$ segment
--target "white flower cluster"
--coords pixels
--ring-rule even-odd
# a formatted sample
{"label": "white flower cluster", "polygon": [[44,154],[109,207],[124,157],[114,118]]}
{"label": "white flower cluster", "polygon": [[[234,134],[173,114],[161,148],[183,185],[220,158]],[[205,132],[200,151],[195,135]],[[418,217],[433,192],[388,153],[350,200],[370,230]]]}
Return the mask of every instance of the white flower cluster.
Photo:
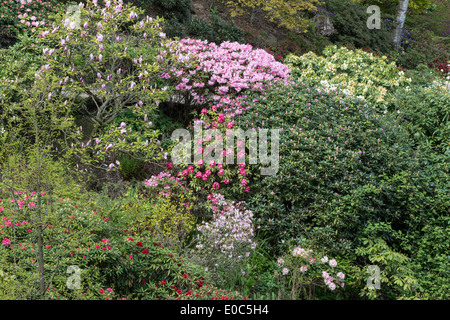
{"label": "white flower cluster", "polygon": [[243,203],[236,203],[232,201],[226,201],[223,195],[214,194],[212,200],[218,208],[223,208],[215,213],[211,221],[202,224],[196,228],[201,232],[197,249],[203,249],[208,248],[223,254],[228,258],[241,259],[243,255],[248,256],[251,250],[256,249],[256,244],[253,239],[254,237],[254,229],[252,220],[253,214],[250,210],[245,210],[241,209]]}
{"label": "white flower cluster", "polygon": [[310,250],[306,250],[302,248],[298,247],[297,247],[292,251],[293,256],[298,256],[303,257],[305,258],[309,256],[307,255],[310,255],[312,251]]}
{"label": "white flower cluster", "polygon": [[[322,271],[322,276],[326,285],[330,288],[328,289],[334,290],[336,289],[336,285],[341,285],[339,286],[344,287],[344,283],[343,281],[345,277],[345,274],[341,272],[336,273],[336,278],[332,277],[328,272],[324,271]],[[337,265],[337,261],[333,259],[329,261],[327,256],[324,256],[321,260],[322,263],[328,263],[331,267],[335,268]],[[343,280],[340,283],[339,280]]]}

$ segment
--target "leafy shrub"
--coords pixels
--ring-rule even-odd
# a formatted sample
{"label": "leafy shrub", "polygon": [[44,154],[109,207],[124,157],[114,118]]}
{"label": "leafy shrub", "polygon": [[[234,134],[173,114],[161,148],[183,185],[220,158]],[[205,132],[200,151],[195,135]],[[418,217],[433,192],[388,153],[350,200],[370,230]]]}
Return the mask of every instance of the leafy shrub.
{"label": "leafy shrub", "polygon": [[[137,201],[137,198],[133,198],[134,206],[139,208],[140,204],[147,206],[148,209],[136,214],[136,218],[145,217],[143,221],[139,221],[144,229],[152,231],[155,236],[158,235],[172,240],[177,239],[181,246],[193,230],[196,219],[192,211],[195,203],[195,197],[193,193],[180,182],[180,178],[171,176],[168,172],[163,171],[156,175],[144,181],[145,188],[140,192],[145,199]],[[144,230],[141,229],[140,233]]]}
{"label": "leafy shrub", "polygon": [[[286,34],[286,38],[292,41],[302,49],[301,53],[304,54],[309,52],[313,52],[318,55],[322,55],[323,50],[328,46],[332,45],[332,43],[328,37],[317,34],[315,34],[309,39],[305,39],[307,38],[291,33]],[[291,53],[295,54],[294,52]]]}
{"label": "leafy shrub", "polygon": [[270,48],[266,49],[266,51],[274,56],[277,61],[283,62],[284,60],[288,55],[289,54],[300,55],[302,51],[300,46],[295,42],[289,39],[284,39],[280,41],[276,43],[276,45]]}
{"label": "leafy shrub", "polygon": [[210,16],[209,21],[205,20],[195,17],[190,21],[188,29],[188,33],[190,37],[216,43],[218,45],[223,42],[227,41],[232,42],[244,43],[244,31],[233,23],[232,21],[225,21],[217,15],[214,14]]}
{"label": "leafy shrub", "polygon": [[[417,244],[413,249],[416,251],[414,255],[415,259],[412,262],[411,269],[415,270],[415,276],[418,281],[418,286],[425,288],[423,296],[429,299],[446,299],[450,288],[448,279],[450,279],[450,262],[448,258],[448,253],[450,249],[448,241],[450,235],[449,216],[442,215],[429,222],[421,231],[421,237],[418,238]],[[447,198],[447,208],[449,204],[448,196],[443,196]],[[448,195],[448,189],[444,191]],[[445,180],[448,181],[448,174]]]}
{"label": "leafy shrub", "polygon": [[393,109],[399,111],[404,122],[404,127],[408,129],[418,142],[427,146],[429,150],[437,154],[449,156],[450,150],[450,92],[446,89],[441,80],[435,78],[434,82],[429,83],[425,86],[417,85],[410,88],[401,88],[396,91],[396,97],[393,104]]}
{"label": "leafy shrub", "polygon": [[166,34],[168,38],[172,39],[179,38],[185,38],[187,35],[187,30],[188,26],[187,23],[182,23],[175,19],[169,19],[171,20],[166,20],[164,21],[163,30]]}
{"label": "leafy shrub", "polygon": [[143,159],[142,161],[142,156],[136,156],[128,154],[123,153],[118,156],[118,158],[120,165],[120,170],[123,175],[125,179],[129,179],[138,177],[141,175],[144,163]]}
{"label": "leafy shrub", "polygon": [[156,15],[164,18],[163,29],[169,38],[181,37],[180,38],[186,37],[187,29],[191,19],[191,0],[139,0],[135,3],[141,7],[146,9],[151,12],[154,17]]}
{"label": "leafy shrub", "polygon": [[[25,35],[18,35],[19,41],[13,45],[10,49],[0,49],[0,78],[3,84],[2,86],[0,98],[1,106],[6,103],[17,102],[22,100],[25,92],[30,88],[35,80],[35,74],[44,63],[44,61],[41,55],[42,49],[38,46],[36,44],[33,37],[23,34]],[[3,114],[7,110],[1,109]]]}
{"label": "leafy shrub", "polygon": [[361,239],[362,243],[360,247],[356,248],[355,253],[360,256],[368,260],[368,264],[377,266],[380,270],[379,286],[378,290],[371,289],[367,286],[364,286],[360,293],[361,296],[366,296],[371,299],[405,299],[420,298],[418,280],[415,276],[411,261],[412,259],[399,250],[395,250],[390,247],[382,235],[388,233],[394,238],[404,241],[404,236],[401,231],[392,229],[389,223],[369,223],[364,231],[364,235]]}
{"label": "leafy shrub", "polygon": [[[177,287],[180,293],[196,290],[200,287],[198,282],[205,279],[199,272],[198,268],[184,261],[151,237],[132,236],[114,226],[112,220],[103,217],[94,211],[84,209],[82,204],[77,204],[69,199],[56,200],[42,193],[42,205],[37,204],[37,193],[19,192],[13,198],[3,199],[1,209],[3,217],[1,221],[0,236],[2,240],[0,256],[6,257],[7,263],[2,265],[3,272],[15,275],[18,281],[29,284],[29,295],[25,298],[37,298],[38,291],[36,252],[40,249],[35,242],[37,230],[36,210],[41,210],[43,228],[43,253],[45,261],[45,284],[48,288],[44,296],[49,299],[109,299],[113,298],[142,299],[151,299],[176,298],[178,293],[168,287]],[[67,271],[70,266],[79,267],[81,279],[80,288],[69,288]],[[161,290],[163,283],[167,290]]]}
{"label": "leafy shrub", "polygon": [[434,195],[430,187],[433,177],[427,177],[420,168],[420,153],[412,148],[413,142],[405,129],[401,128],[393,115],[378,115],[371,106],[357,100],[351,100],[333,91],[327,93],[303,83],[286,87],[276,86],[257,101],[250,103],[252,112],[241,117],[239,126],[249,124],[263,128],[282,128],[280,146],[280,168],[277,175],[266,177],[253,185],[253,191],[248,202],[249,207],[255,214],[255,223],[260,226],[260,235],[270,240],[274,249],[283,247],[281,240],[288,240],[292,237],[301,238],[299,245],[314,249],[319,248],[336,255],[341,250],[348,250],[359,243],[362,226],[372,221],[390,221],[395,229],[417,228],[418,221],[411,215],[413,211],[419,215],[430,209],[428,199]]}
{"label": "leafy shrub", "polygon": [[136,3],[139,7],[146,8],[151,6],[153,12],[156,12],[157,15],[164,18],[164,20],[174,20],[178,22],[183,23],[190,18],[191,4],[191,0],[137,0]]}
{"label": "leafy shrub", "polygon": [[12,31],[0,25],[0,49],[3,48],[7,48],[13,45],[16,41],[16,37]]}
{"label": "leafy shrub", "polygon": [[389,32],[385,28],[375,29],[371,29],[367,28],[367,20],[368,16],[366,12],[366,8],[359,5],[352,1],[330,0],[326,0],[325,9],[333,13],[331,17],[335,32],[330,36],[330,40],[334,43],[351,46],[355,48],[361,48],[368,47],[380,52],[384,52],[391,47],[391,37]]}
{"label": "leafy shrub", "polygon": [[362,98],[372,105],[377,107],[382,111],[387,110],[386,106],[393,98],[393,94],[396,88],[400,86],[407,86],[411,80],[406,78],[403,71],[399,70],[394,62],[390,62],[386,56],[379,57],[361,50],[350,50],[346,48],[334,46],[329,46],[323,51],[324,56],[318,56],[311,52],[300,57],[290,56],[285,61],[288,65],[292,67],[292,73],[296,78],[312,80],[320,88],[326,90],[337,88],[347,95],[358,96]]}
{"label": "leafy shrub", "polygon": [[[54,157],[49,152],[47,156],[38,155],[31,150],[27,150],[23,155],[17,150],[7,149],[4,154],[0,153],[4,158],[0,165],[1,178],[0,185],[0,190],[23,189],[33,189],[44,188],[50,194],[60,197],[67,197],[78,198],[82,189],[79,180],[80,177],[68,167],[68,161],[64,156]],[[41,177],[38,183],[37,176]],[[7,144],[2,145],[7,147]]]}

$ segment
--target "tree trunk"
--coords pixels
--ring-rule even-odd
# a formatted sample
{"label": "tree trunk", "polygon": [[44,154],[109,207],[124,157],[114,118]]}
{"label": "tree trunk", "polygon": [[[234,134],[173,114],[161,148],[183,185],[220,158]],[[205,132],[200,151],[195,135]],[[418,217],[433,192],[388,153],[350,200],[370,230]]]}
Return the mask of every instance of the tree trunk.
{"label": "tree trunk", "polygon": [[256,11],[256,9],[254,6],[252,9],[250,20],[250,26],[253,26],[253,22]]}
{"label": "tree trunk", "polygon": [[399,0],[399,3],[395,21],[394,20],[393,40],[393,44],[398,50],[400,47],[402,35],[402,31],[406,16],[406,13],[408,8],[409,0]]}
{"label": "tree trunk", "polygon": [[[45,290],[45,270],[44,266],[43,243],[43,232],[41,212],[41,176],[41,155],[39,147],[40,140],[39,137],[40,132],[37,120],[36,121],[35,125],[36,139],[37,153],[38,157],[37,170],[37,195],[38,199],[37,204],[37,231],[38,253],[38,263],[39,275],[40,297],[43,301],[44,298]],[[35,108],[35,114],[37,119],[37,113]]]}

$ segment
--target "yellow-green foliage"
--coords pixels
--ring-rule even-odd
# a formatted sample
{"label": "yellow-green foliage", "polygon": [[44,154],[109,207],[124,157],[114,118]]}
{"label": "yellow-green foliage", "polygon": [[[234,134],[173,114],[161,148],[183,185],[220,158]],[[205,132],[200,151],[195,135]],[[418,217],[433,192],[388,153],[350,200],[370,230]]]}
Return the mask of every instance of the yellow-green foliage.
{"label": "yellow-green foliage", "polygon": [[284,27],[297,32],[306,32],[307,23],[306,19],[302,19],[302,12],[307,11],[311,11],[316,9],[315,4],[320,3],[316,0],[233,0],[235,1],[222,0],[230,8],[232,17],[240,16],[245,13],[249,9],[260,8],[266,12],[267,12],[268,16],[271,21],[277,21],[280,27]]}
{"label": "yellow-green foliage", "polygon": [[0,300],[17,300],[24,296],[27,288],[24,284],[19,282],[14,275],[6,272],[0,269]]}
{"label": "yellow-green foliage", "polygon": [[[54,159],[49,154],[37,156],[33,149],[26,154],[9,154],[4,162],[0,164],[0,171],[2,175],[0,182],[0,190],[9,193],[11,189],[16,190],[44,191],[55,195],[59,197],[68,198],[66,197],[77,198],[81,191],[81,185],[76,182],[76,172],[70,170],[67,162],[64,158]],[[40,177],[40,185],[38,182],[38,174]]]}
{"label": "yellow-green foliage", "polygon": [[140,234],[162,235],[163,237],[175,240],[180,240],[191,231],[195,223],[195,219],[190,210],[184,203],[176,201],[172,198],[161,195],[151,199],[147,199],[140,195],[135,195],[125,199],[121,207],[122,216],[125,221],[125,225],[128,230],[135,235]]}
{"label": "yellow-green foliage", "polygon": [[318,56],[311,52],[299,57],[292,55],[288,56],[285,61],[291,68],[293,76],[300,80],[305,79],[312,80],[318,83],[318,87],[327,91],[337,89],[348,95],[356,97],[370,102],[376,105],[385,105],[390,101],[391,97],[392,89],[402,86],[407,87],[411,79],[407,79],[402,71],[398,69],[394,62],[389,62],[386,56],[379,57],[359,49],[354,51],[343,47],[329,46],[324,51],[324,56]]}

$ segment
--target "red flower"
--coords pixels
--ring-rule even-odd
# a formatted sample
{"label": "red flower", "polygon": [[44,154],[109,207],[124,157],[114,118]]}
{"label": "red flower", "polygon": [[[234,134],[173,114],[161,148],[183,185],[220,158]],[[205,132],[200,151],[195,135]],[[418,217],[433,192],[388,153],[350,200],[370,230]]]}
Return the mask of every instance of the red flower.
{"label": "red flower", "polygon": [[165,280],[161,280],[160,282],[163,286],[164,284],[165,286],[166,282]]}
{"label": "red flower", "polygon": [[143,254],[148,254],[149,252],[148,248],[147,248],[143,250],[142,251]]}
{"label": "red flower", "polygon": [[128,240],[132,241],[134,240],[130,237],[129,236]]}
{"label": "red flower", "polygon": [[210,300],[218,300],[218,298],[216,297],[214,297]]}
{"label": "red flower", "polygon": [[221,300],[228,300],[228,297],[227,296],[223,296],[222,295]]}
{"label": "red flower", "polygon": [[170,255],[168,256],[172,258],[173,256],[173,254],[168,254]]}
{"label": "red flower", "polygon": [[142,241],[140,241],[135,244],[139,247],[142,247],[143,246]]}
{"label": "red flower", "polygon": [[183,274],[182,277],[184,278],[188,278],[188,274],[186,273],[187,274]]}
{"label": "red flower", "polygon": [[144,284],[147,282],[145,281],[147,280],[143,279],[140,281]]}
{"label": "red flower", "polygon": [[186,295],[191,295],[192,291],[191,293],[191,290],[188,290],[186,293]]}

